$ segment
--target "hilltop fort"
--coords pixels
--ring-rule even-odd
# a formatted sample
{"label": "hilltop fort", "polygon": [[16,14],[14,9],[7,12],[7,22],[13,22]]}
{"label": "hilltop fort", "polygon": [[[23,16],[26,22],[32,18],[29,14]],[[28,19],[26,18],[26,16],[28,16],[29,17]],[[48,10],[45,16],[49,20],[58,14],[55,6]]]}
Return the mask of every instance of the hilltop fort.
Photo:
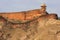
{"label": "hilltop fort", "polygon": [[58,20],[58,15],[54,13],[49,14],[46,10],[46,6],[47,8],[46,4],[42,4],[40,9],[28,10],[29,11],[15,12],[10,12],[0,13],[0,40],[60,40],[60,20]]}
{"label": "hilltop fort", "polygon": [[[46,4],[42,4],[40,9],[28,10],[28,11],[16,12],[4,13],[0,13],[0,17],[1,16],[5,18],[8,18],[9,20],[13,20],[11,19],[16,20],[20,20],[24,21],[27,20],[31,20],[37,17],[46,15],[47,17],[51,16],[51,18],[56,18],[57,19],[58,18],[57,14],[51,13],[53,14],[49,14],[46,10],[46,6],[47,8]],[[47,16],[48,15],[50,16]]]}

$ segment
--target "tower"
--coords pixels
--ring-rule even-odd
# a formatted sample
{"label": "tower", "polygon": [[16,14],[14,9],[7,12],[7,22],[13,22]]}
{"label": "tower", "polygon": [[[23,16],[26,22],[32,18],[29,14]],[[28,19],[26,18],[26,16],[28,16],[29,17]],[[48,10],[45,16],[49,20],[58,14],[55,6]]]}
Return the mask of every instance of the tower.
{"label": "tower", "polygon": [[44,3],[42,4],[41,5],[41,10],[42,12],[46,12],[46,4]]}

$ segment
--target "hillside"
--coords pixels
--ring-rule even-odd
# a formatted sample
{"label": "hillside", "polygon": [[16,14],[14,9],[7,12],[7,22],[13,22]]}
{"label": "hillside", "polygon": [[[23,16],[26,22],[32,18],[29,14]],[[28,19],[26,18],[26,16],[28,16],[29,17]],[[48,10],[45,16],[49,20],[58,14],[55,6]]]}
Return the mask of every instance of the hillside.
{"label": "hillside", "polygon": [[[59,38],[60,34],[60,20],[52,19],[46,19],[42,20],[38,22],[37,20],[33,21],[34,22],[30,25],[26,24],[22,26],[21,27],[21,23],[19,28],[17,24],[16,26],[18,27],[16,28],[11,28],[13,25],[10,25],[10,28],[8,27],[7,26],[3,28],[3,30],[4,32],[2,37],[0,37],[1,40],[60,40],[60,36]],[[8,25],[9,27],[9,24]]]}

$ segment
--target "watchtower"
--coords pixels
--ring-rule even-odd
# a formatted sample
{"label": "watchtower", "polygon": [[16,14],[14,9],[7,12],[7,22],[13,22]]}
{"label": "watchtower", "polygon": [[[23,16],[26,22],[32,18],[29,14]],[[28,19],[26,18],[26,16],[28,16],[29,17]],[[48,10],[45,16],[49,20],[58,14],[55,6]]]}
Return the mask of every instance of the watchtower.
{"label": "watchtower", "polygon": [[41,4],[41,10],[42,12],[46,12],[46,7],[47,7],[45,3]]}

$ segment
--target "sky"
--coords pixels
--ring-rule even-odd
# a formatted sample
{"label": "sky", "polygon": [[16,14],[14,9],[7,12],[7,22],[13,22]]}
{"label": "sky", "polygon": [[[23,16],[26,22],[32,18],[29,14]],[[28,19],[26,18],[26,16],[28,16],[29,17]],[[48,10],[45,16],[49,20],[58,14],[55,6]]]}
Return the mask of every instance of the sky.
{"label": "sky", "polygon": [[44,3],[47,5],[47,12],[50,13],[54,13],[58,14],[59,18],[60,16],[60,0],[0,0],[0,12],[17,12],[30,10],[36,9],[40,9],[41,4]]}

